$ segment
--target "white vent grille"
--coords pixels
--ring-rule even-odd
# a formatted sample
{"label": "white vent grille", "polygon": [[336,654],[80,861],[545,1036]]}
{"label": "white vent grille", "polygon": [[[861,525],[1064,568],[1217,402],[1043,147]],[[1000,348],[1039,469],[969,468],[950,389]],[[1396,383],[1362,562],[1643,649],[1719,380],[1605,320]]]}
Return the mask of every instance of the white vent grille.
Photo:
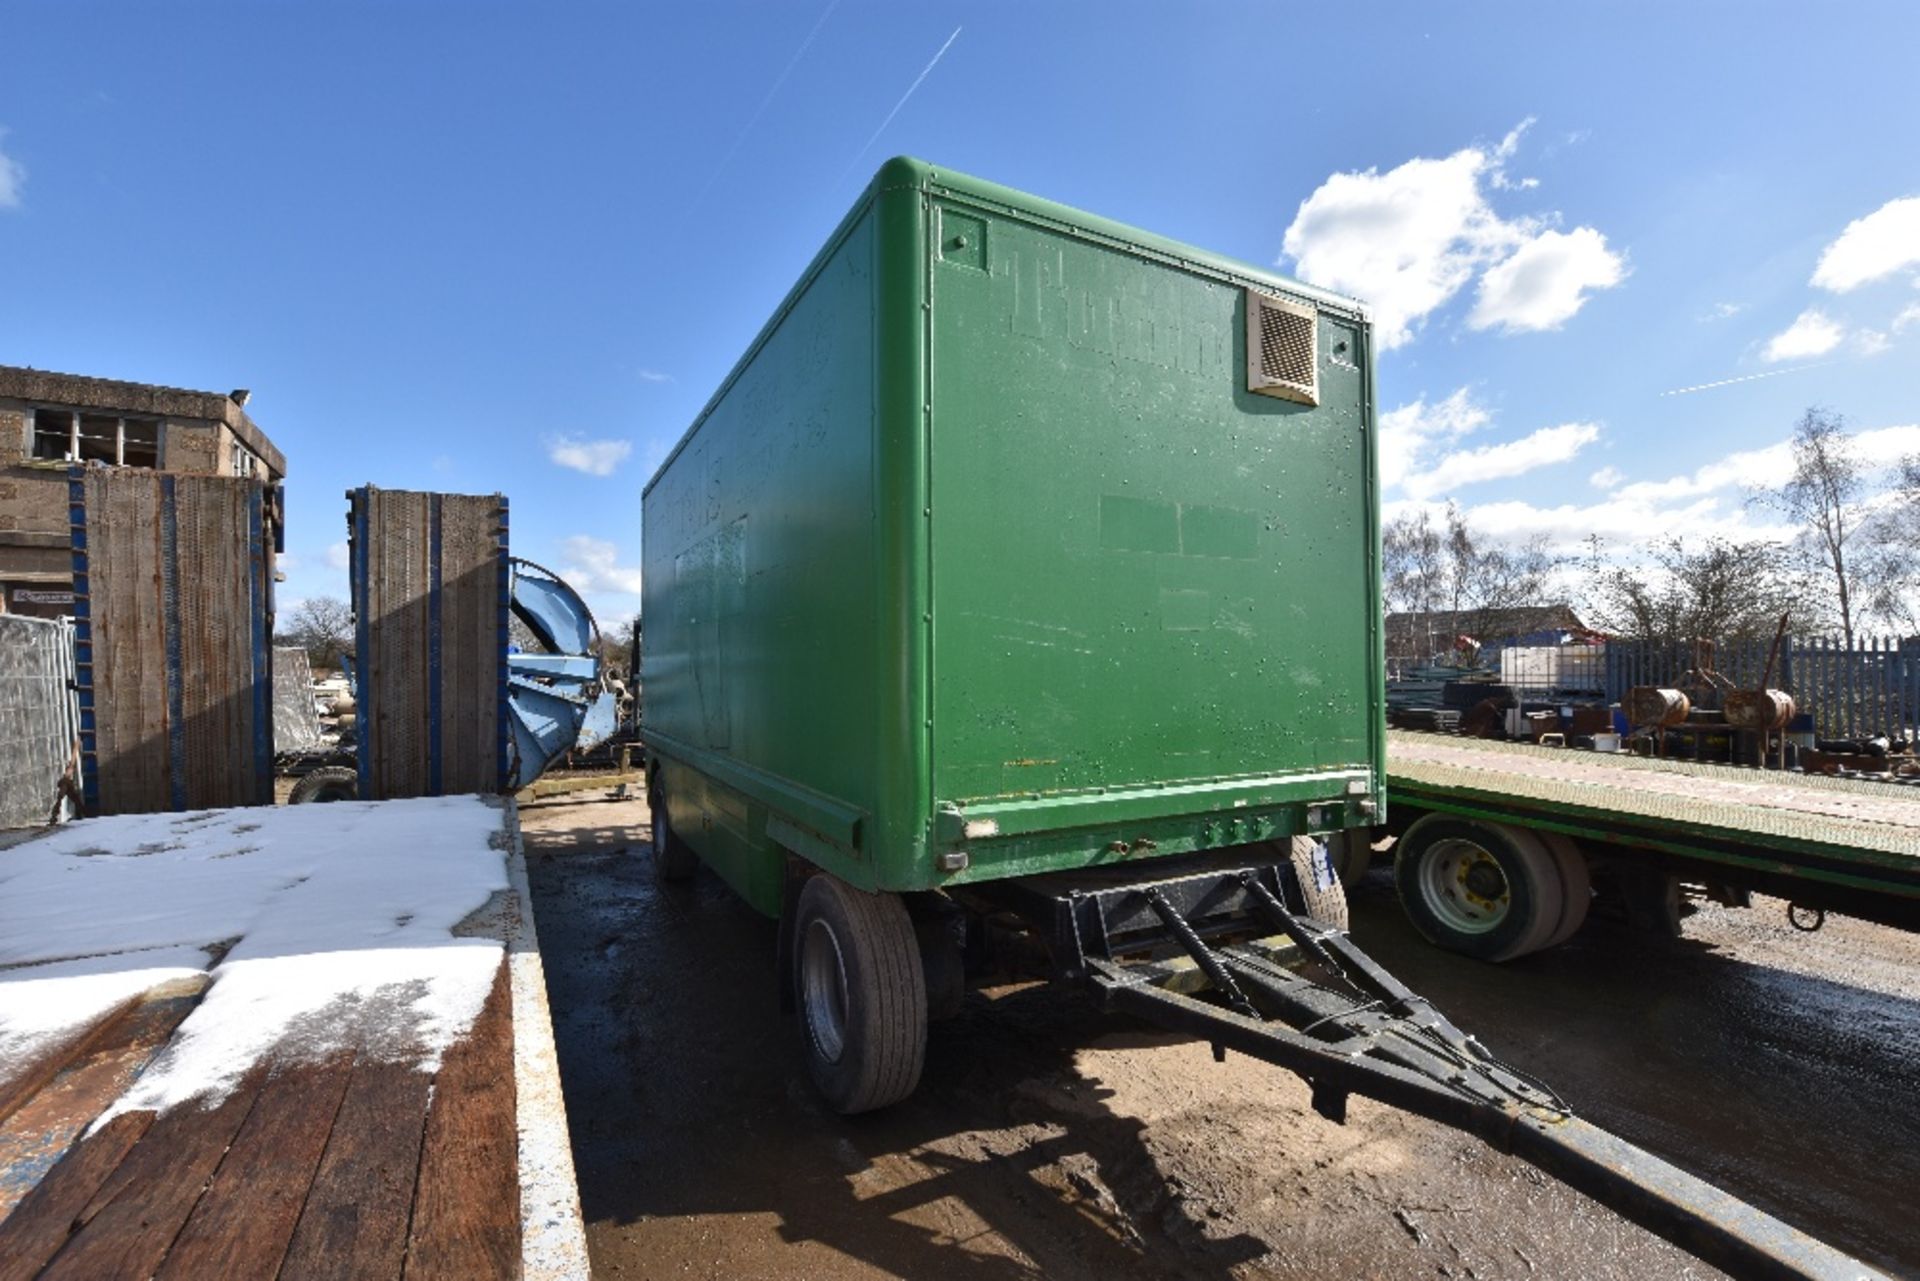
{"label": "white vent grille", "polygon": [[1317,374],[1317,314],[1313,308],[1250,291],[1247,295],[1247,324],[1246,337],[1248,390],[1309,405],[1318,405]]}

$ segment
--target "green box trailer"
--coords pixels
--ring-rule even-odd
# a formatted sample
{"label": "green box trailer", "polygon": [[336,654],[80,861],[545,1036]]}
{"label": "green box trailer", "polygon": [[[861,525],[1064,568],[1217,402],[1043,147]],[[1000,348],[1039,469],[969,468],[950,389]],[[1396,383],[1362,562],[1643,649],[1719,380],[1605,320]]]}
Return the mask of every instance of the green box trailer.
{"label": "green box trailer", "polygon": [[901,892],[1241,844],[1370,822],[1380,806],[1384,735],[1369,328],[1361,308],[1269,273],[959,174],[903,159],[886,165],[644,491],[645,729],[672,829],[757,907],[777,912],[787,851],[863,889]]}
{"label": "green box trailer", "polygon": [[1338,1121],[1356,1091],[1481,1135],[1739,1275],[1856,1276],[1856,1263],[1573,1116],[1559,1096],[1498,1060],[1353,946],[1327,840],[1384,819],[1385,733],[1371,332],[1364,308],[1262,270],[915,160],[887,162],[644,490],[642,690],[654,869],[669,881],[707,865],[779,925],[783,996],[798,1014],[808,1071],[834,1108],[855,1113],[899,1100],[919,1081],[929,1017],[953,1009],[969,985],[1035,972],[1078,983],[1104,1004],[1290,1069],[1310,1081],[1316,1110]]}

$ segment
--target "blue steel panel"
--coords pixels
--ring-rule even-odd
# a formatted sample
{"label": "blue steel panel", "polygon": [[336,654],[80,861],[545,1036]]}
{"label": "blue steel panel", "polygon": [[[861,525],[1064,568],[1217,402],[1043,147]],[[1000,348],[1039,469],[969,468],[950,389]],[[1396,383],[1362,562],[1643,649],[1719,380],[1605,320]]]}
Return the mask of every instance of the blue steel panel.
{"label": "blue steel panel", "polygon": [[509,674],[508,670],[510,570],[508,498],[503,494],[500,498],[500,521],[498,539],[497,582],[497,625],[496,650],[498,678],[496,691],[497,761],[500,791],[512,791],[513,762],[511,752],[513,737],[512,718],[509,703]]}
{"label": "blue steel panel", "polygon": [[429,499],[429,580],[428,603],[428,795],[438,796],[444,793],[442,746],[442,689],[443,515],[443,496],[435,492]]}
{"label": "blue steel panel", "polygon": [[[370,485],[347,492],[350,503],[350,595],[355,621],[355,670],[366,672],[370,649],[370,630],[366,595],[369,563],[368,532]],[[358,796],[372,797],[372,721],[373,713],[372,682],[354,682],[355,715],[357,746]]]}
{"label": "blue steel panel", "polygon": [[267,618],[269,586],[266,545],[264,489],[257,485],[250,489],[248,503],[249,541],[248,565],[253,687],[252,692],[253,713],[254,803],[271,804],[273,800],[272,689],[272,656]]}
{"label": "blue steel panel", "polygon": [[99,797],[97,750],[97,726],[94,707],[92,642],[84,476],[84,469],[77,464],[69,470],[69,514],[74,583],[74,642],[76,699],[80,721],[82,803],[88,813],[97,812]]}
{"label": "blue steel panel", "polygon": [[180,576],[175,476],[167,473],[161,477],[162,497],[162,540],[161,559],[163,614],[171,806],[176,811],[184,810],[187,804],[186,789],[187,769],[184,706],[184,679],[181,641]]}

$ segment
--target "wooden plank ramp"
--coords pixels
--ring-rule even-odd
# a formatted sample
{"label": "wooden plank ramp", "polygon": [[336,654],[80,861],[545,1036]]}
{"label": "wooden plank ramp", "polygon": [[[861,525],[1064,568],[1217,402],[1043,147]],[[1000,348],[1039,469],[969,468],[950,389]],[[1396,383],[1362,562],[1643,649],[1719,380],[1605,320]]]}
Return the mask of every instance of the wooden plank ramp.
{"label": "wooden plank ramp", "polygon": [[0,1124],[0,1162],[27,1153],[18,1135],[51,1126],[65,1147],[0,1223],[0,1281],[102,1281],[218,1277],[460,1279],[514,1278],[522,1269],[513,1004],[505,956],[479,1019],[432,1075],[407,1065],[345,1055],[319,1062],[268,1061],[210,1107],[186,1103],[162,1113],[124,1112],[89,1134],[81,1129],[109,1106],[190,1009],[178,995],[139,1002],[105,1020]]}

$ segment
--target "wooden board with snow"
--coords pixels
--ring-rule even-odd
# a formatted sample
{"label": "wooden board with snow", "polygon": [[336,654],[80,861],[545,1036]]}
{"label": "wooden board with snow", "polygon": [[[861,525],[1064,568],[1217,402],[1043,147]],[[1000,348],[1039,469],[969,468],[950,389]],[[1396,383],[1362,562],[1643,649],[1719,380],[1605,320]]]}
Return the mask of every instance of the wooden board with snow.
{"label": "wooden board with snow", "polygon": [[101,818],[76,822],[0,852],[0,1276],[345,1275],[510,1276],[521,1267],[513,1019],[505,954],[518,908],[507,875],[513,816],[506,803],[474,796]]}

